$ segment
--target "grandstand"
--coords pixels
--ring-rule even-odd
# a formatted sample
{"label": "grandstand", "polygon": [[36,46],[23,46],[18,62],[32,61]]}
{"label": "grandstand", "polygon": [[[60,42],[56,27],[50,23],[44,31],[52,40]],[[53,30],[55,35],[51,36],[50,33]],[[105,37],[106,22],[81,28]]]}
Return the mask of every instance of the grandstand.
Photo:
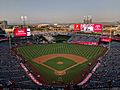
{"label": "grandstand", "polygon": [[87,45],[85,44],[92,45],[98,45],[99,44],[100,36],[88,35],[80,34],[76,34],[74,35],[66,42],[71,43],[83,44]]}
{"label": "grandstand", "polygon": [[27,45],[35,44],[48,43],[49,42],[44,36],[40,35],[31,35],[33,36],[25,37],[17,37],[11,38],[12,45],[13,47]]}
{"label": "grandstand", "polygon": [[7,37],[5,31],[3,31],[0,27],[0,41],[5,41],[9,39]]}
{"label": "grandstand", "polygon": [[[17,60],[16,56],[12,54],[8,47],[5,46],[9,44],[8,43],[2,42],[2,45],[0,47],[0,86],[3,87],[9,87],[24,88],[22,87],[27,88],[31,88],[34,86],[36,86],[26,75],[23,70],[20,66],[20,62]],[[33,85],[32,87],[30,85],[32,84]]]}
{"label": "grandstand", "polygon": [[[115,44],[114,47],[110,49],[108,53],[100,60],[101,64],[99,68],[97,70],[92,76],[86,85],[86,88],[92,88],[90,87],[95,88],[102,88],[100,89],[105,88],[107,88],[120,87],[120,61],[119,63],[120,55],[120,46],[116,48]],[[119,90],[118,88],[117,90]]]}
{"label": "grandstand", "polygon": [[[8,89],[27,89],[54,90],[70,90],[89,89],[109,89],[111,88],[119,90],[120,84],[120,61],[119,63],[120,55],[120,43],[115,41],[112,41],[111,43],[111,47],[105,55],[100,57],[98,61],[100,64],[100,65],[93,73],[92,71],[92,75],[87,82],[82,85],[80,85],[72,83],[65,85],[57,86],[59,85],[37,85],[28,75],[21,66],[21,61],[25,66],[30,72],[28,73],[32,73],[34,77],[35,73],[32,70],[28,63],[27,65],[26,62],[27,61],[22,60],[22,62],[19,57],[16,57],[16,54],[12,52],[9,48],[8,40],[3,42],[0,42],[0,90],[1,88]],[[69,44],[64,46],[63,43],[63,41],[70,43],[72,43],[83,44],[79,42],[92,42],[97,43],[99,44],[100,36],[96,35],[97,36],[93,35],[77,34],[71,37],[66,35],[66,36],[59,35],[53,36],[55,38],[55,42],[57,42],[56,46],[59,44],[57,43],[59,43],[61,47],[57,47],[55,49],[53,44],[48,44],[48,46],[52,46],[53,45],[53,47],[51,47],[49,52],[52,53],[52,49],[54,49],[54,52],[63,52],[62,49],[66,50],[62,47],[68,48],[70,48],[65,51],[67,54],[72,49],[71,53],[79,53],[85,57],[91,57],[91,59],[93,55],[92,53],[90,54],[92,51],[88,45],[80,45],[78,46],[83,48],[78,50],[86,49],[85,50],[89,52],[83,53],[77,52],[78,48],[76,46],[73,50],[72,48]],[[33,54],[35,55],[34,56],[39,54],[37,50],[35,51],[34,50],[33,48],[39,47],[38,50],[39,50],[45,49],[41,52],[39,51],[40,54],[45,53],[49,53],[45,50],[47,49],[50,48],[43,44],[45,43],[49,43],[47,39],[46,39],[41,35],[38,35],[40,34],[28,37],[26,37],[12,38],[12,43],[14,47],[17,43],[18,45],[18,47],[24,48],[24,46],[32,45],[36,47],[34,47],[27,51],[33,50],[32,52],[33,52],[37,52]],[[99,46],[98,44],[98,47],[94,47],[96,48],[100,47]],[[44,46],[44,48],[40,47],[42,46]],[[95,44],[91,44],[89,45],[93,45]],[[90,68],[90,70],[92,69],[94,68]],[[95,49],[92,50],[95,51]],[[32,58],[33,55],[31,55]],[[90,65],[90,64],[91,63],[87,64]],[[75,52],[73,51],[76,50]]]}

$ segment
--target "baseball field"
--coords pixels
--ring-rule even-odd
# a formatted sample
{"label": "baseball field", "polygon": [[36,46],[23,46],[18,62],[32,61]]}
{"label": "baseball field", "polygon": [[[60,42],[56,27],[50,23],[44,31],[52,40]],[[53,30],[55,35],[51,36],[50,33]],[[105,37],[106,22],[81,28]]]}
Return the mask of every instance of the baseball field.
{"label": "baseball field", "polygon": [[[55,43],[57,44],[45,44],[35,45],[20,47],[17,48],[17,51],[30,63],[48,83],[54,83],[52,82],[61,83],[69,83],[77,78],[82,78],[77,76],[80,76],[78,75],[84,72],[84,68],[85,70],[94,60],[104,53],[105,53],[106,49],[102,47],[96,46],[83,45],[71,44]],[[93,66],[92,64],[88,71],[92,68],[93,68],[94,64]]]}

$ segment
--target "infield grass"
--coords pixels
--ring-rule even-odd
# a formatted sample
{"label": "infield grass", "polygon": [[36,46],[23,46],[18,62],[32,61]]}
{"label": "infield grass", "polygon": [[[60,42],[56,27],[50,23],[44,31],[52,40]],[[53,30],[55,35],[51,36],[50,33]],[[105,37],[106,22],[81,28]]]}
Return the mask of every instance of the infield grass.
{"label": "infield grass", "polygon": [[[77,63],[72,60],[62,57],[58,57],[53,59],[52,59],[45,62],[43,63],[57,70],[63,70]],[[63,62],[63,64],[56,64],[59,62]]]}

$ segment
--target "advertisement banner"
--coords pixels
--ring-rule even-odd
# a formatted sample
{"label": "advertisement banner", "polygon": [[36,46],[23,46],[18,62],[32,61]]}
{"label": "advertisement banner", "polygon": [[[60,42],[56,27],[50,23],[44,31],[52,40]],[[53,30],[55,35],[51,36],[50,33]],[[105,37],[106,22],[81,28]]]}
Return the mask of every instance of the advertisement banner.
{"label": "advertisement banner", "polygon": [[74,24],[74,32],[80,31],[81,29],[81,24]]}
{"label": "advertisement banner", "polygon": [[100,41],[107,42],[111,42],[111,38],[101,38]]}
{"label": "advertisement banner", "polygon": [[102,32],[102,24],[74,24],[74,29],[75,33],[77,31],[89,32],[87,33],[94,32]]}
{"label": "advertisement banner", "polygon": [[16,37],[27,36],[27,28],[15,28],[14,33],[15,38]]}
{"label": "advertisement banner", "polygon": [[15,28],[14,31],[14,36],[17,37],[27,36],[31,36],[31,32],[30,28]]}
{"label": "advertisement banner", "polygon": [[27,28],[27,36],[31,36],[31,32],[30,28]]}
{"label": "advertisement banner", "polygon": [[94,24],[81,24],[81,31],[88,32],[93,32],[94,30]]}
{"label": "advertisement banner", "polygon": [[102,24],[94,24],[94,32],[102,32]]}
{"label": "advertisement banner", "polygon": [[75,42],[71,42],[73,43],[86,45],[93,45],[98,46],[98,42],[87,42],[79,41],[77,42],[76,40]]}

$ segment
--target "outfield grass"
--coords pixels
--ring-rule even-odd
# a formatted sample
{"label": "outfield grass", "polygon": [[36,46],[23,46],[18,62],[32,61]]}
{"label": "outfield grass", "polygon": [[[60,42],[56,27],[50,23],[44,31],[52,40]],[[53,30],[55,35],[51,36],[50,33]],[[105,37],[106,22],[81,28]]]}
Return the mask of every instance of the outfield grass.
{"label": "outfield grass", "polygon": [[88,59],[92,59],[96,57],[96,55],[100,54],[100,53],[105,49],[101,47],[91,46],[80,45],[74,44],[44,44],[40,45],[35,45],[22,47],[18,48],[18,50],[25,58],[26,56],[26,59],[32,60],[34,58],[44,55],[53,54],[57,54],[57,53],[59,54],[61,53],[64,54],[62,53],[67,54],[73,54],[84,57]]}
{"label": "outfield grass", "polygon": [[[43,63],[57,70],[63,70],[77,63],[72,60],[62,57],[58,57],[53,59],[52,59],[45,62]],[[64,63],[60,65],[56,63],[58,62],[62,62]]]}
{"label": "outfield grass", "polygon": [[[70,82],[72,80],[76,78],[74,77],[77,77],[88,65],[90,63],[98,56],[102,53],[104,52],[105,48],[101,47],[97,46],[99,47],[86,45],[70,44],[64,44],[60,43],[58,44],[48,44],[34,45],[22,47],[17,48],[18,51],[21,55],[22,53],[22,56],[26,58],[26,60],[32,64],[38,71],[39,69],[40,74],[49,82],[56,81],[58,81],[59,76],[55,75],[53,71],[47,68],[46,67],[36,63],[31,60],[33,59],[44,55],[53,54],[72,54],[76,55],[81,56],[88,59],[88,61],[87,61],[82,64],[80,64],[72,68],[67,71],[66,75],[62,76],[63,81],[66,83]],[[61,70],[67,67],[68,67],[67,64],[70,65],[72,65],[73,62],[70,63],[72,64],[70,64],[64,59],[63,59],[65,63],[66,63],[64,67],[62,66],[58,66],[53,63],[56,63],[56,58],[54,62],[47,61],[46,65],[47,64],[51,65],[49,63],[53,64],[53,67],[59,69],[57,70]]]}

